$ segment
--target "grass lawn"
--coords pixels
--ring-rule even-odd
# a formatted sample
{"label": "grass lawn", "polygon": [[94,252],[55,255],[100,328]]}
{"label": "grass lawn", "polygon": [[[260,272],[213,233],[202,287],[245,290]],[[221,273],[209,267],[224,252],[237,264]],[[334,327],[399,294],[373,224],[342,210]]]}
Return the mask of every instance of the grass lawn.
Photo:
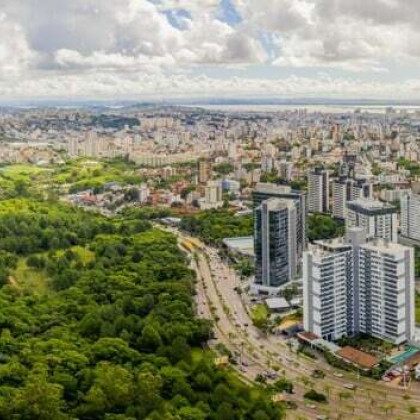
{"label": "grass lawn", "polygon": [[26,262],[26,258],[20,258],[18,262],[17,268],[12,272],[12,277],[16,282],[16,287],[30,289],[38,294],[44,294],[49,292],[47,281],[47,277],[45,271],[41,270],[34,269],[27,266]]}
{"label": "grass lawn", "polygon": [[269,314],[268,310],[265,304],[261,304],[253,306],[251,315],[253,320],[265,320],[268,318]]}
{"label": "grass lawn", "polygon": [[[81,260],[84,264],[91,262],[94,258],[95,253],[89,250],[89,249],[79,246],[74,246],[70,248],[74,253],[78,254]],[[57,250],[57,255],[61,257],[65,252],[67,250]]]}

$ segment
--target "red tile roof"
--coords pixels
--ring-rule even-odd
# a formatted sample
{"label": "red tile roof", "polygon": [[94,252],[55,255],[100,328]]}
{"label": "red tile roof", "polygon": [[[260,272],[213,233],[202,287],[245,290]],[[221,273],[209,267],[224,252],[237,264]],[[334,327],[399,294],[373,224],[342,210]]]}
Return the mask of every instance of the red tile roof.
{"label": "red tile roof", "polygon": [[349,346],[346,346],[336,352],[337,355],[351,363],[358,365],[363,368],[371,369],[379,363],[378,359],[371,355]]}

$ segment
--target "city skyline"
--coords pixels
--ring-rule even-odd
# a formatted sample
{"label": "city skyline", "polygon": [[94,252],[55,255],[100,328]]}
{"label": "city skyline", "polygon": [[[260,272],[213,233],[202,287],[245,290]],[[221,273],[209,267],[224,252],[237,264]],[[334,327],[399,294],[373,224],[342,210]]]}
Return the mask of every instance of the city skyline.
{"label": "city skyline", "polygon": [[336,0],[119,0],[111,3],[104,0],[74,1],[66,5],[55,1],[25,0],[21,2],[3,0],[0,15],[0,93],[3,100],[46,99],[122,99],[249,98],[327,98],[401,100],[420,100],[420,79],[417,74],[420,50],[416,47],[420,34],[416,24],[419,12],[414,0],[372,0],[368,2]]}

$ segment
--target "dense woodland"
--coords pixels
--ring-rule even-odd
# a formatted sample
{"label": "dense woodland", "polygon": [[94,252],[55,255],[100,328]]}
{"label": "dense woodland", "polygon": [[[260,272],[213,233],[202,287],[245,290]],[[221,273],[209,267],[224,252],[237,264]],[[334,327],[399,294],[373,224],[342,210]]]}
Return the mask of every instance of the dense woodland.
{"label": "dense woodland", "polygon": [[252,215],[240,216],[235,216],[234,212],[223,209],[221,210],[212,210],[200,213],[196,215],[188,216],[184,217],[181,224],[181,229],[185,230],[195,236],[199,237],[207,243],[212,244],[220,244],[223,238],[231,237],[248,236],[253,235],[253,219]]}
{"label": "dense woodland", "polygon": [[[211,335],[211,326],[209,322],[195,318],[192,299],[194,276],[172,235],[153,229],[140,213],[114,219],[107,219],[62,205],[23,199],[0,201],[0,388],[0,418],[22,420],[141,420],[177,419],[182,420],[272,420],[281,418],[282,409],[274,405],[263,391],[243,385],[232,372],[214,368],[210,352],[201,349]],[[235,218],[241,226],[232,233],[242,232],[243,219]]]}

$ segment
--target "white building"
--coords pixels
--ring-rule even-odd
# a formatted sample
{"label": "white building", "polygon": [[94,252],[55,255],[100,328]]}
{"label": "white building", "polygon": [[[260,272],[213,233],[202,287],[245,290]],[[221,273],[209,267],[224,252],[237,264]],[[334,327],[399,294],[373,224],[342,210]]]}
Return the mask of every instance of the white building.
{"label": "white building", "polygon": [[418,241],[420,241],[420,195],[409,192],[404,194],[403,194],[400,201],[401,205],[401,235],[408,238]]}
{"label": "white building", "polygon": [[73,136],[69,138],[68,143],[68,153],[70,157],[77,157],[79,153],[79,140],[77,137]]}
{"label": "white building", "polygon": [[304,291],[303,295],[304,309],[304,329],[310,331],[318,336],[328,340],[335,340],[352,333],[352,326],[349,319],[353,318],[350,310],[353,305],[351,301],[352,297],[349,289],[348,278],[352,277],[353,261],[353,251],[351,245],[338,240],[320,243],[311,247],[310,250],[304,253],[303,267]]}
{"label": "white building", "polygon": [[390,205],[377,200],[356,200],[347,203],[346,222],[346,228],[357,227],[361,227],[365,229],[368,238],[380,238],[397,243],[398,238],[397,225],[398,221],[396,208]]}
{"label": "white building", "polygon": [[356,180],[343,177],[333,182],[332,189],[332,213],[335,218],[345,219],[347,208],[347,202],[362,199],[369,199],[373,198],[373,188],[372,184],[361,180]]}
{"label": "white building", "polygon": [[304,329],[328,340],[335,340],[347,335],[362,333],[396,344],[400,344],[413,339],[415,330],[414,249],[380,239],[366,240],[365,231],[361,228],[349,229],[348,238],[338,238],[327,241],[320,241],[314,245],[304,254],[303,284],[304,294]]}
{"label": "white building", "polygon": [[397,244],[377,239],[360,246],[359,259],[359,310],[360,316],[359,331],[380,339],[396,344],[400,344],[413,338],[415,330],[415,314],[414,299],[415,295],[414,280],[414,249]]}
{"label": "white building", "polygon": [[318,213],[325,213],[329,211],[329,175],[327,171],[317,168],[316,169],[308,173],[308,211]]}

